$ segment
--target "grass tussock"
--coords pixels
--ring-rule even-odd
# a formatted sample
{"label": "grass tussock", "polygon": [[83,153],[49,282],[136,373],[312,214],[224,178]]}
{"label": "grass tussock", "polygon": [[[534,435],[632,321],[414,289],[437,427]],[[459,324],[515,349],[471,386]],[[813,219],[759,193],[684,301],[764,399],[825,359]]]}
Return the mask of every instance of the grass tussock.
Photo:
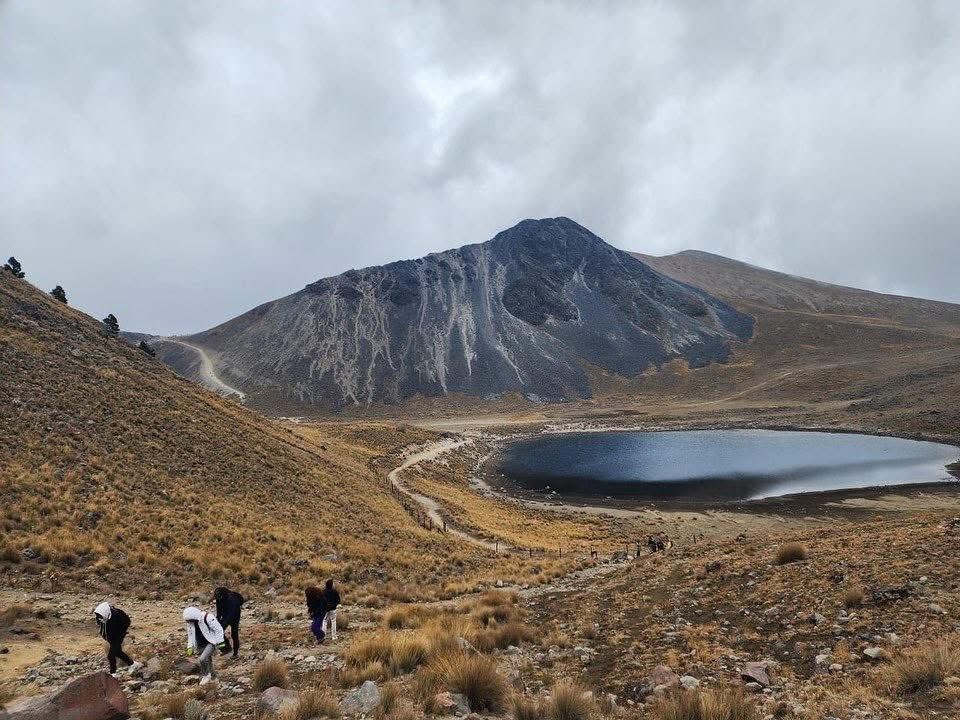
{"label": "grass tussock", "polygon": [[895,657],[890,665],[880,677],[880,682],[890,694],[897,696],[908,695],[937,687],[948,677],[960,674],[960,649],[957,645],[959,638],[955,636],[923,644],[913,648]]}
{"label": "grass tussock", "polygon": [[852,587],[845,591],[842,597],[842,602],[845,608],[853,608],[862,606],[865,600],[865,594],[863,589],[859,587]]}
{"label": "grass tussock", "polygon": [[431,673],[450,691],[459,693],[465,696],[473,712],[503,713],[506,709],[511,695],[509,685],[490,658],[479,655],[458,654],[445,656],[438,659]]}
{"label": "grass tussock", "polygon": [[568,679],[560,680],[554,687],[547,705],[547,717],[551,720],[589,720],[597,716],[599,711],[597,704],[590,692],[578,682]]}
{"label": "grass tussock", "polygon": [[760,714],[751,700],[738,690],[723,690],[721,691],[682,691],[663,696],[653,702],[650,709],[650,716],[655,720],[760,720]]}
{"label": "grass tussock", "polygon": [[289,672],[286,663],[279,658],[273,655],[268,655],[264,660],[256,669],[253,676],[253,686],[256,691],[261,692],[271,687],[289,688],[290,682]]}
{"label": "grass tussock", "polygon": [[174,693],[161,693],[148,695],[143,698],[140,715],[145,720],[163,720],[168,717],[177,720],[184,719],[187,702],[196,698],[196,693],[188,691]]}
{"label": "grass tussock", "polygon": [[523,695],[514,695],[511,701],[511,715],[514,720],[547,720],[548,716],[548,711],[547,704],[543,698],[533,698]]}
{"label": "grass tussock", "polygon": [[417,605],[396,605],[387,609],[383,615],[383,623],[389,629],[412,629],[421,627],[428,618],[436,614],[435,610],[429,606]]}
{"label": "grass tussock", "polygon": [[334,718],[340,716],[337,699],[328,686],[322,685],[301,692],[297,702],[284,708],[278,716],[278,720],[312,720],[316,718]]}
{"label": "grass tussock", "polygon": [[781,565],[808,560],[808,549],[802,544],[797,542],[783,544],[777,549],[776,558],[776,564]]}

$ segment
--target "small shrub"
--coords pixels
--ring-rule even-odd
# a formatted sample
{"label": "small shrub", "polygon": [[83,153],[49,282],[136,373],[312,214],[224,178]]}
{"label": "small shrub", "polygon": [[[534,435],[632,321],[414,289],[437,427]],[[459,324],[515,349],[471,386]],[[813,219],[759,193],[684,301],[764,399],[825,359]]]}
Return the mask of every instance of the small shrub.
{"label": "small shrub", "polygon": [[3,709],[10,701],[14,699],[15,695],[12,689],[8,687],[4,686],[0,686],[0,709]]}
{"label": "small shrub", "polygon": [[859,607],[864,604],[865,596],[863,588],[849,588],[844,592],[842,599],[843,605],[847,608]]}
{"label": "small shrub", "polygon": [[28,616],[31,612],[31,607],[21,604],[14,604],[0,611],[0,627],[7,627],[13,625],[20,617]]}
{"label": "small shrub", "polygon": [[566,679],[558,682],[553,689],[548,705],[548,712],[550,720],[587,720],[595,716],[598,710],[596,703],[591,695],[587,692],[585,688],[575,681]]}
{"label": "small shrub", "polygon": [[683,691],[659,697],[651,706],[651,717],[655,720],[759,720],[760,716],[754,704],[740,690],[726,690],[722,691]]}
{"label": "small shrub", "polygon": [[889,669],[883,678],[890,693],[896,695],[905,695],[918,692],[938,686],[948,677],[960,674],[960,651],[957,647],[957,637],[943,639],[918,646],[894,658]]}
{"label": "small shrub", "polygon": [[253,676],[253,685],[255,690],[261,692],[271,687],[288,688],[290,683],[289,672],[286,663],[279,658],[273,655],[268,655],[264,660],[256,669]]}
{"label": "small shrub", "polygon": [[781,565],[796,562],[803,561],[808,558],[808,551],[802,544],[794,542],[782,545],[778,548],[776,556],[776,564]]}
{"label": "small shrub", "polygon": [[194,697],[185,702],[183,713],[183,720],[209,720],[209,714],[202,702]]}

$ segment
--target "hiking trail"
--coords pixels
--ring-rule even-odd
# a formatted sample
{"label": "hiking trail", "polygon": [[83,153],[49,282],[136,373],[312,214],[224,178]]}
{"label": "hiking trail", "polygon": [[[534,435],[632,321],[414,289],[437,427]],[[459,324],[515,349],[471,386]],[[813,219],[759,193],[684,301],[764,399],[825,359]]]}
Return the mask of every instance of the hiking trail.
{"label": "hiking trail", "polygon": [[159,338],[156,342],[165,342],[182,346],[196,352],[200,359],[200,367],[198,371],[200,382],[207,388],[224,395],[238,395],[241,402],[245,401],[246,396],[244,392],[225,383],[217,374],[211,358],[203,348],[174,337]]}

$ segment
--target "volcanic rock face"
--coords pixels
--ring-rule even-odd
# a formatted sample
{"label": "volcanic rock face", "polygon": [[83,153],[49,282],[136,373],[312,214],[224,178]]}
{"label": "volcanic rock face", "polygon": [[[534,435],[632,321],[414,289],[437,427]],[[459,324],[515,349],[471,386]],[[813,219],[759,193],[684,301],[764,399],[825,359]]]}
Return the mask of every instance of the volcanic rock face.
{"label": "volcanic rock face", "polygon": [[752,319],[700,290],[668,278],[629,254],[616,249],[570,219],[526,220],[486,242],[411,260],[349,272],[313,283],[300,292],[261,306],[189,340],[209,352],[220,375],[252,395],[272,393],[300,403],[333,406],[399,401],[416,394],[437,395],[455,392],[487,397],[517,390],[536,400],[557,401],[591,394],[584,362],[627,377],[675,358],[685,358],[693,367],[728,358],[731,340],[746,340],[752,333]]}

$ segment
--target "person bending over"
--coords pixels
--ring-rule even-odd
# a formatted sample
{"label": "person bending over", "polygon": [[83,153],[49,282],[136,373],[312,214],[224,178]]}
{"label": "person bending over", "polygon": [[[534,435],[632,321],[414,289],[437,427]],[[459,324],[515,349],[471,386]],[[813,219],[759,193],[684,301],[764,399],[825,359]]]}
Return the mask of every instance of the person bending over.
{"label": "person bending over", "polygon": [[222,627],[214,616],[195,607],[187,607],[183,612],[183,619],[187,635],[187,654],[191,656],[197,653],[202,677],[200,684],[204,685],[210,682],[215,675],[214,670],[214,653],[218,645],[224,644],[224,632]]}
{"label": "person bending over", "polygon": [[[239,626],[242,606],[244,599],[240,593],[232,591],[225,587],[218,587],[213,594],[216,605],[216,618],[226,632],[229,627],[232,638],[232,654],[235,659],[238,655],[239,649]],[[225,636],[222,653],[223,655],[231,651],[231,641]]]}

